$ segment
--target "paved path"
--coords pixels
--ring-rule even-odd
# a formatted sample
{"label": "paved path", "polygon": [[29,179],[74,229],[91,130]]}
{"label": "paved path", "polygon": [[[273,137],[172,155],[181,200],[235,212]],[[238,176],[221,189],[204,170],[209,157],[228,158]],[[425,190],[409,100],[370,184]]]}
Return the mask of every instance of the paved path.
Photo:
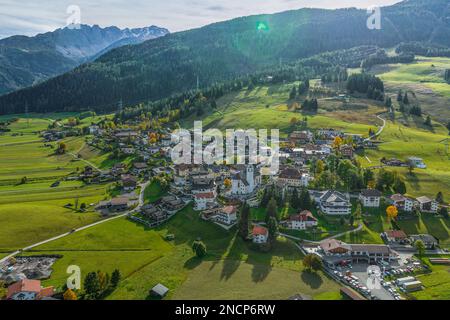
{"label": "paved path", "polygon": [[372,136],[366,139],[365,140],[365,141],[369,141],[376,137],[378,137],[384,130],[386,126],[386,120],[379,115],[377,115],[377,118],[381,120],[383,123],[383,124],[376,133]]}
{"label": "paved path", "polygon": [[54,241],[65,237],[75,233],[95,226],[117,219],[121,218],[137,211],[143,206],[145,201],[144,196],[144,192],[146,188],[150,182],[145,182],[147,183],[140,184],[141,190],[139,197],[139,201],[138,206],[134,209],[113,217],[96,222],[79,228],[75,229],[74,230],[55,237],[34,244],[24,248],[16,251],[0,260],[0,264],[6,261],[12,257],[24,251],[27,251],[34,248]]}

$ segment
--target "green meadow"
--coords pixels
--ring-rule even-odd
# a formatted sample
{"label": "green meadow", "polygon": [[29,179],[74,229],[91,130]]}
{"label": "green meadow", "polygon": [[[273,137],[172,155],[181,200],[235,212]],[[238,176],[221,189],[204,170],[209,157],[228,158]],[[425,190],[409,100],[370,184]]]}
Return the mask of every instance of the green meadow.
{"label": "green meadow", "polygon": [[[310,273],[305,271],[301,261],[302,255],[293,243],[280,237],[270,253],[264,253],[252,250],[250,243],[243,242],[236,234],[235,230],[227,231],[214,224],[202,220],[189,206],[179,213],[166,224],[155,230],[149,230],[125,219],[114,220],[88,229],[39,247],[27,254],[57,253],[64,255],[54,266],[54,275],[44,283],[60,286],[65,283],[67,266],[71,264],[80,266],[83,274],[100,269],[110,272],[116,268],[120,268],[124,279],[108,299],[148,299],[148,290],[158,283],[166,285],[170,290],[169,299],[249,299],[285,299],[297,293],[302,293],[318,299],[326,299],[328,295],[339,296],[339,286],[322,273]],[[202,260],[197,259],[190,248],[193,241],[199,238],[207,245],[208,255]],[[175,240],[170,242],[163,240],[166,234],[175,234]],[[196,291],[191,290],[195,285]]]}
{"label": "green meadow", "polygon": [[[425,262],[430,266],[432,272],[430,273],[417,276],[417,279],[422,282],[424,286],[424,290],[412,293],[412,296],[419,300],[450,300],[450,267],[443,265],[434,265],[429,262],[429,258],[424,258]],[[440,256],[443,258],[449,258],[450,256],[446,255],[447,256]]]}

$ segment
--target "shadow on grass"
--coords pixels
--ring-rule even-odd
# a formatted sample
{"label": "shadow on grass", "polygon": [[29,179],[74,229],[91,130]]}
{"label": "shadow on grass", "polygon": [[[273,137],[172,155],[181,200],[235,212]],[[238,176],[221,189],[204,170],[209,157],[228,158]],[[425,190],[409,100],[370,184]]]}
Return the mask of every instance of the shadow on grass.
{"label": "shadow on grass", "polygon": [[311,288],[313,289],[317,289],[320,288],[323,283],[321,276],[314,272],[313,272],[305,270],[303,272],[302,270],[301,277],[302,281]]}

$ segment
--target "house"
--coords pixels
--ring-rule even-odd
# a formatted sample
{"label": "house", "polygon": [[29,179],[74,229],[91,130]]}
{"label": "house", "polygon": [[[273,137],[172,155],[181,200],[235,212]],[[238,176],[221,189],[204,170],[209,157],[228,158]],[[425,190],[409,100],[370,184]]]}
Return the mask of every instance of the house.
{"label": "house", "polygon": [[277,179],[277,184],[280,186],[294,188],[306,187],[308,186],[311,179],[309,175],[305,173],[300,172],[300,170],[293,168],[287,168],[283,170],[282,170]]}
{"label": "house", "polygon": [[253,243],[259,244],[263,244],[267,243],[269,236],[269,232],[267,228],[260,226],[254,226],[253,231],[252,229]]}
{"label": "house", "polygon": [[255,172],[255,167],[252,165],[243,165],[238,167],[232,175],[231,179],[232,183],[231,192],[232,195],[247,195],[252,194],[261,182],[261,176],[259,172]]}
{"label": "house", "polygon": [[157,207],[151,204],[142,207],[141,212],[142,215],[149,219],[158,223],[165,221],[167,218],[167,214],[161,210]]}
{"label": "house", "polygon": [[423,159],[416,157],[410,157],[407,159],[409,164],[417,168],[422,169],[426,169],[427,167],[424,162]]}
{"label": "house", "polygon": [[136,189],[137,185],[137,178],[131,175],[127,174],[123,174],[121,177],[122,186],[124,191],[129,192],[133,191]]}
{"label": "house", "polygon": [[381,237],[385,239],[387,243],[399,243],[405,241],[408,237],[404,231],[400,230],[388,230],[381,234]]}
{"label": "house", "polygon": [[129,200],[128,198],[120,197],[116,197],[118,198],[114,198],[111,200],[109,210],[113,212],[118,212],[127,210],[129,205]]}
{"label": "house", "polygon": [[23,279],[9,286],[7,292],[7,300],[41,300],[41,299],[53,296],[55,293],[53,287],[41,288],[41,280],[35,280]]}
{"label": "house", "polygon": [[196,193],[194,196],[194,210],[198,211],[202,211],[207,209],[215,205],[216,196],[214,192],[208,192],[204,193]]}
{"label": "house", "polygon": [[221,209],[214,218],[215,218],[215,221],[220,223],[226,225],[230,226],[236,223],[237,219],[237,207],[235,206],[226,206]]}
{"label": "house", "polygon": [[135,151],[135,149],[131,147],[123,147],[119,149],[122,150],[120,151],[126,155],[133,155]]}
{"label": "house", "polygon": [[306,144],[311,142],[313,138],[313,134],[309,131],[295,131],[291,133],[289,137],[289,142],[294,145],[299,145]]}
{"label": "house", "polygon": [[348,195],[349,194],[345,195],[337,191],[330,191],[332,190],[324,192],[317,200],[318,200],[320,210],[326,214],[331,215],[347,215],[351,214],[351,205],[350,200]]}
{"label": "house", "polygon": [[191,190],[192,194],[205,193],[211,193],[209,192],[216,194],[216,189],[217,189],[215,181],[213,179],[205,178],[193,178],[191,184]]}
{"label": "house", "polygon": [[389,202],[400,210],[407,212],[412,212],[414,208],[414,201],[411,199],[400,194],[394,194],[389,198]]}
{"label": "house", "polygon": [[123,174],[126,173],[127,169],[127,165],[123,163],[116,163],[111,169],[111,174],[114,176],[118,176]]}
{"label": "house", "polygon": [[133,174],[138,175],[144,172],[148,169],[148,165],[145,163],[138,162],[133,164],[133,168],[132,170]]}
{"label": "house", "polygon": [[169,290],[168,288],[161,284],[158,284],[150,290],[150,295],[155,297],[162,298],[163,298],[168,294]]}
{"label": "house", "polygon": [[324,255],[325,263],[332,264],[340,263],[344,261],[353,261],[357,263],[361,260],[370,263],[381,261],[391,261],[397,259],[397,254],[386,245],[360,244],[347,244],[341,241],[334,239],[328,239],[320,242],[320,248]]}
{"label": "house", "polygon": [[421,234],[417,235],[411,235],[410,237],[413,243],[414,243],[419,240],[421,240],[424,244],[426,249],[432,250],[439,246],[439,242],[434,236],[427,234]]}
{"label": "house", "polygon": [[123,131],[119,131],[115,133],[115,138],[120,141],[132,141],[136,139],[139,135],[138,132],[134,131],[124,130]]}
{"label": "house", "polygon": [[286,226],[286,228],[294,230],[306,230],[307,228],[311,228],[317,226],[318,224],[318,220],[314,217],[310,211],[306,210],[298,214],[290,216],[288,220],[282,223]]}
{"label": "house", "polygon": [[343,145],[340,147],[340,151],[343,157],[352,158],[353,158],[354,150],[353,146],[346,144],[347,145]]}
{"label": "house", "polygon": [[425,196],[423,196],[416,199],[416,200],[418,203],[419,210],[422,212],[429,213],[437,213],[438,207],[438,202],[429,198]]}
{"label": "house", "polygon": [[185,204],[181,199],[175,196],[171,195],[162,198],[160,202],[161,203],[161,207],[166,210],[171,214],[175,213],[184,208]]}
{"label": "house", "polygon": [[363,206],[363,207],[378,208],[379,208],[382,194],[381,192],[375,189],[367,189],[361,191],[359,198]]}

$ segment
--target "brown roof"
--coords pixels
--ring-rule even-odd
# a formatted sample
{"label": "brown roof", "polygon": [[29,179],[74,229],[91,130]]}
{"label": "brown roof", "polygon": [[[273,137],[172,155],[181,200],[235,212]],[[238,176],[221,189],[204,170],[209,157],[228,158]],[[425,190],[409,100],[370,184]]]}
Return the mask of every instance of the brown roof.
{"label": "brown roof", "polygon": [[350,246],[343,242],[335,239],[329,239],[322,241],[320,244],[321,248],[325,251],[336,250],[334,249],[342,248],[348,250],[350,250]]}
{"label": "brown roof", "polygon": [[381,197],[382,193],[378,190],[374,189],[366,189],[361,191],[361,194],[366,197]]}
{"label": "brown roof", "polygon": [[41,281],[39,280],[35,280],[23,279],[13,284],[8,287],[7,298],[8,299],[9,299],[14,295],[17,293],[24,292],[32,292],[39,293],[41,290]]}
{"label": "brown roof", "polygon": [[127,205],[128,203],[128,198],[122,198],[118,197],[120,198],[115,198],[111,200],[111,204],[112,206]]}
{"label": "brown roof", "polygon": [[235,214],[237,211],[237,207],[235,206],[227,206],[222,209],[222,212],[228,215]]}
{"label": "brown roof", "polygon": [[213,192],[209,192],[205,193],[199,193],[195,195],[196,198],[209,199],[215,198],[215,196]]}
{"label": "brown roof", "polygon": [[403,239],[407,238],[407,236],[405,232],[401,230],[389,230],[385,232],[388,237],[390,238]]}
{"label": "brown roof", "polygon": [[289,220],[294,221],[317,221],[317,219],[312,215],[313,214],[309,211],[306,210],[296,215],[293,215],[289,217]]}
{"label": "brown roof", "polygon": [[296,169],[292,168],[287,168],[280,173],[279,178],[286,179],[301,179],[302,175],[300,171]]}

